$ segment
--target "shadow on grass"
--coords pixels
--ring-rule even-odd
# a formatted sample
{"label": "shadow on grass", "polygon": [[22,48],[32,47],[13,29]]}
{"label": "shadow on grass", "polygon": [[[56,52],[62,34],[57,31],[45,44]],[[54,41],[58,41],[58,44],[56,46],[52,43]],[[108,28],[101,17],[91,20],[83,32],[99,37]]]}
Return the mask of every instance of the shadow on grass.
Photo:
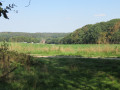
{"label": "shadow on grass", "polygon": [[15,89],[11,86],[12,85],[6,82],[0,82],[0,90],[13,90]]}
{"label": "shadow on grass", "polygon": [[[81,58],[63,58],[65,57],[57,58],[58,57],[54,58],[50,57],[48,58],[34,58],[34,59],[31,63],[30,67],[28,69],[24,69],[24,67],[22,67],[18,69],[14,72],[13,78],[11,79],[11,83],[5,83],[4,82],[3,87],[7,85],[10,88],[9,89],[23,90],[27,89],[28,90],[106,90],[104,89],[113,90],[119,90],[120,84],[120,61],[118,60],[91,59]],[[2,88],[0,84],[0,90]],[[14,80],[14,84],[13,82]]]}
{"label": "shadow on grass", "polygon": [[71,56],[73,55],[58,55],[54,56],[35,56],[33,57],[42,58],[79,58],[83,59],[81,58],[86,59],[105,59],[114,60],[112,59],[116,60],[120,60],[120,57],[88,57],[77,55]]}

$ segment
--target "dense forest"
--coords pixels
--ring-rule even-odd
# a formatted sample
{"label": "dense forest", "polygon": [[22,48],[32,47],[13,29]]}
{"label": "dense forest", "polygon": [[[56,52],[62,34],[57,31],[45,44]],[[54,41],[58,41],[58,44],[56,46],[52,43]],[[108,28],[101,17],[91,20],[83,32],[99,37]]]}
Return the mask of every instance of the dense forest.
{"label": "dense forest", "polygon": [[0,43],[1,41],[14,42],[21,42],[32,43],[30,42],[37,43],[44,43],[55,44],[59,43],[62,38],[69,34],[70,33],[31,33],[17,32],[0,32]]}
{"label": "dense forest", "polygon": [[62,44],[104,44],[108,43],[112,44],[117,43],[115,44],[120,43],[120,19],[114,19],[112,20],[111,20],[107,22],[102,22],[94,24],[89,24],[79,29],[78,29],[72,33],[71,33],[63,38],[61,41]]}

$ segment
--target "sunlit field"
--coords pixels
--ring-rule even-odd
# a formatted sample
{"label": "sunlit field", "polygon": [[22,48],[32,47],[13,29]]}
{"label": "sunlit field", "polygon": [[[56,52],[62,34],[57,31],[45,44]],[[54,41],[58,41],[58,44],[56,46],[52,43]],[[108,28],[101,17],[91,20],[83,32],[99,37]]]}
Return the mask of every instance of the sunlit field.
{"label": "sunlit field", "polygon": [[39,56],[57,56],[61,55],[68,56],[74,56],[89,57],[120,57],[120,44],[71,44],[73,45],[67,44],[56,45],[54,44],[40,44],[24,43],[9,43],[10,45],[10,50],[16,50],[16,51],[28,54]]}
{"label": "sunlit field", "polygon": [[[96,57],[119,57],[119,54],[120,46],[116,44],[117,45],[101,45],[89,45],[91,44],[83,45],[64,45],[38,44],[18,43],[9,43],[9,49],[7,46],[8,44],[3,43],[0,49],[4,52],[1,52],[1,61],[0,77],[1,79],[0,90],[52,90],[119,90],[120,84],[120,62],[119,58],[117,59],[108,58],[104,59],[100,58],[84,58],[70,57],[72,58],[66,57],[67,58],[61,57],[62,58],[56,57],[60,55],[82,56],[89,57],[87,56]],[[30,56],[22,53],[24,53],[31,54],[40,56],[41,55],[53,55],[54,57],[41,58],[35,57]],[[11,72],[14,68],[16,68],[15,70]],[[10,50],[12,51],[7,51],[6,49]],[[2,77],[6,75],[8,76],[4,77]],[[4,64],[2,63],[7,62]]]}

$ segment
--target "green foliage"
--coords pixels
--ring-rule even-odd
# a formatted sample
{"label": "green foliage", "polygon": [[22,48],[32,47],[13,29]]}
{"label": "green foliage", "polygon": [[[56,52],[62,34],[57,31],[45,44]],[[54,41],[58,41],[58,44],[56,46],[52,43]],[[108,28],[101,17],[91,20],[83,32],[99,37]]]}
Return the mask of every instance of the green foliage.
{"label": "green foliage", "polygon": [[116,43],[116,44],[120,43],[120,19],[114,19],[107,22],[103,22],[91,25],[87,25],[79,29],[78,29],[72,33],[62,39],[60,42],[64,44],[100,44],[113,43],[111,44]]}
{"label": "green foliage", "polygon": [[0,51],[0,81],[4,81],[8,80],[10,74],[15,71],[18,67],[23,66],[27,66],[29,64],[31,57],[31,56],[25,54],[19,53],[15,51],[11,51],[10,52],[8,43],[4,42],[1,44]]}
{"label": "green foliage", "polygon": [[31,90],[119,90],[120,86],[120,76],[119,78],[120,70],[120,61],[118,60],[111,60],[93,59],[88,59],[70,58],[34,58],[32,61],[28,70],[24,67],[19,67],[13,74],[12,78],[10,78],[9,82],[5,82],[0,84],[0,89],[3,90],[26,90],[24,89]]}
{"label": "green foliage", "polygon": [[[60,44],[60,40],[64,37],[58,37],[54,38],[50,38],[46,39],[46,43],[49,44]],[[65,36],[66,36],[66,35],[65,34]]]}
{"label": "green foliage", "polygon": [[7,15],[8,11],[9,10],[10,10],[16,6],[15,4],[10,4],[7,6],[5,7],[7,8],[2,8],[2,2],[0,2],[0,16],[1,18],[2,14],[5,19],[9,19]]}
{"label": "green foliage", "polygon": [[41,41],[41,44],[43,40],[47,43],[51,44],[55,44],[59,43],[60,39],[69,34],[70,33],[24,33],[20,32],[22,33],[18,32],[1,32],[0,35],[0,41],[4,41],[4,40],[8,42],[25,42],[30,43],[32,42],[36,43],[40,43]]}

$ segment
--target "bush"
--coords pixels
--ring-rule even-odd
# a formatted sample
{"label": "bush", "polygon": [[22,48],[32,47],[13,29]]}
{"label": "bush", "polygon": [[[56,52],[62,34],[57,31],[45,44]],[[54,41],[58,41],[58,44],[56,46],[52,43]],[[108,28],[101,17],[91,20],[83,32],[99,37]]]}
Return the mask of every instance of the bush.
{"label": "bush", "polygon": [[9,44],[5,42],[3,42],[0,47],[0,80],[7,80],[8,79],[10,74],[15,71],[18,67],[23,66],[29,66],[31,58],[31,56],[29,55],[27,55],[23,53],[19,53],[16,51],[10,51],[9,48]]}

